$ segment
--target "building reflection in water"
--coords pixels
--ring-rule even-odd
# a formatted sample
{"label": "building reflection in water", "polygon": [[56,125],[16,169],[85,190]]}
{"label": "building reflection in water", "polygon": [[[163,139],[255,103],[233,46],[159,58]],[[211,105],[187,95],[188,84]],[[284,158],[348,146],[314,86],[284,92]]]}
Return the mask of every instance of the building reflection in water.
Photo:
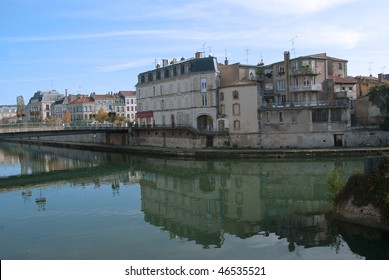
{"label": "building reflection in water", "polygon": [[[257,235],[267,236],[271,233],[276,234],[281,239],[286,238],[289,243],[289,250],[293,252],[298,244],[307,247],[318,246],[329,246],[331,238],[328,236],[326,214],[330,211],[331,205],[327,198],[325,181],[323,177],[323,163],[301,162],[298,167],[277,162],[262,164],[258,162],[232,162],[228,161],[210,162],[185,161],[177,163],[173,161],[157,160],[149,161],[145,160],[140,182],[142,206],[146,221],[169,232],[170,236],[192,240],[206,248],[212,246],[221,247],[226,234],[233,235],[242,239]],[[333,167],[330,163],[326,163],[329,170]]]}

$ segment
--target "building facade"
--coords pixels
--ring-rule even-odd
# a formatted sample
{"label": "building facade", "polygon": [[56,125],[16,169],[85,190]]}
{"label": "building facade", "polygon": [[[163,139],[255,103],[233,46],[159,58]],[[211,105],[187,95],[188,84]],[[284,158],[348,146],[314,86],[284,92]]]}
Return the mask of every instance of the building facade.
{"label": "building facade", "polygon": [[4,122],[6,123],[10,122],[14,122],[15,119],[17,119],[17,106],[15,105],[0,105],[0,122]]}
{"label": "building facade", "polygon": [[71,117],[71,121],[74,122],[85,120],[92,120],[94,119],[96,110],[95,105],[95,101],[93,97],[91,96],[79,96],[77,99],[72,101],[68,103],[66,107],[67,109],[70,113]]}
{"label": "building facade", "polygon": [[[339,79],[347,79],[347,61],[330,57],[325,54],[306,56],[291,59],[289,52],[284,52],[284,61],[265,66],[259,72],[262,83],[262,99],[258,110],[260,133],[259,138],[255,140],[264,148],[273,147],[317,147],[340,146],[345,145],[345,133],[351,125],[350,116],[350,104],[348,96],[339,94],[343,91],[338,89]],[[355,82],[351,91],[355,91]]]}
{"label": "building facade", "polygon": [[189,59],[182,58],[179,62],[175,59],[169,64],[167,60],[163,60],[162,66],[157,65],[156,69],[142,73],[138,75],[138,82],[136,86],[137,106],[137,116],[140,126],[167,126],[171,127],[180,126],[188,126],[200,130],[213,131],[217,126],[217,117],[218,105],[217,90],[219,86],[219,73],[216,57],[201,57],[201,53],[196,53],[195,58]]}
{"label": "building facade", "polygon": [[128,121],[133,122],[136,120],[137,107],[136,92],[134,91],[122,91],[118,93],[120,94],[121,93],[125,100],[125,116]]}
{"label": "building facade", "polygon": [[54,102],[63,98],[65,96],[54,89],[49,91],[37,91],[26,106],[26,121],[42,121],[47,119],[52,116],[52,111],[51,107]]}

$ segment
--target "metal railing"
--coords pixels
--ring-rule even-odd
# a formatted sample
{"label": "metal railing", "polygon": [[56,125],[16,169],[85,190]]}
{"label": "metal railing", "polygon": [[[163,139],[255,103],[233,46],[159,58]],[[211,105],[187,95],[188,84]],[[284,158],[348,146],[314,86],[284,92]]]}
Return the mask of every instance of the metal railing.
{"label": "metal railing", "polygon": [[348,101],[346,100],[326,100],[322,101],[313,101],[293,102],[284,102],[279,104],[273,103],[263,103],[260,108],[270,108],[268,109],[275,108],[273,109],[282,108],[294,108],[315,107],[334,107],[332,108],[348,107],[349,105]]}
{"label": "metal railing", "polygon": [[123,125],[123,126],[111,124],[112,123],[106,124],[80,124],[76,123],[72,124],[63,124],[41,123],[19,123],[15,124],[0,124],[0,133],[11,133],[24,132],[47,131],[72,130],[96,130],[101,129],[108,130],[106,129],[119,130],[124,130],[129,128]]}

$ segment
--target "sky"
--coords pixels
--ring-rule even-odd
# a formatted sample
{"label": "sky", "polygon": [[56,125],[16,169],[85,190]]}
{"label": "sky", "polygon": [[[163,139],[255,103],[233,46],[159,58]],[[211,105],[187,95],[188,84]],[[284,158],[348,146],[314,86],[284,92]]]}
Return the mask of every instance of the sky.
{"label": "sky", "polygon": [[348,75],[353,76],[376,76],[381,73],[389,72],[389,26],[388,21],[389,1],[375,0],[261,0],[242,1],[230,0],[139,0],[135,1],[117,0],[0,0],[0,105],[16,105],[16,96],[23,96],[26,104],[37,90],[56,90],[62,93],[67,89],[70,94],[82,94],[116,92],[123,90],[135,90],[138,74],[153,69],[162,59],[191,58],[198,52],[215,56],[222,64],[227,55],[229,62],[256,65],[262,60],[266,64],[283,61],[283,51],[290,51],[292,57],[323,53],[333,57],[348,60]]}

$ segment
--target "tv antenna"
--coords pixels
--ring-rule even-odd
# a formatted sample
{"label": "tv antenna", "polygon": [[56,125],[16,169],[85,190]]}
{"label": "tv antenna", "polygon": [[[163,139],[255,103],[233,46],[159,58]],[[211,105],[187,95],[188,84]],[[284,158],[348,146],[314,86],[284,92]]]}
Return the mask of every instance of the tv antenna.
{"label": "tv antenna", "polygon": [[210,46],[208,47],[209,49],[209,55],[212,56],[212,47],[214,46]]}
{"label": "tv antenna", "polygon": [[296,34],[296,36],[289,40],[288,42],[291,42],[291,50],[293,53],[294,57],[296,57],[295,46],[295,40],[298,36]]}
{"label": "tv antenna", "polygon": [[372,75],[371,72],[371,64],[375,63],[372,61],[370,61],[369,64],[369,75],[371,76]]}
{"label": "tv antenna", "polygon": [[246,53],[246,63],[248,66],[249,62],[249,53],[250,49],[248,47],[245,49]]}

